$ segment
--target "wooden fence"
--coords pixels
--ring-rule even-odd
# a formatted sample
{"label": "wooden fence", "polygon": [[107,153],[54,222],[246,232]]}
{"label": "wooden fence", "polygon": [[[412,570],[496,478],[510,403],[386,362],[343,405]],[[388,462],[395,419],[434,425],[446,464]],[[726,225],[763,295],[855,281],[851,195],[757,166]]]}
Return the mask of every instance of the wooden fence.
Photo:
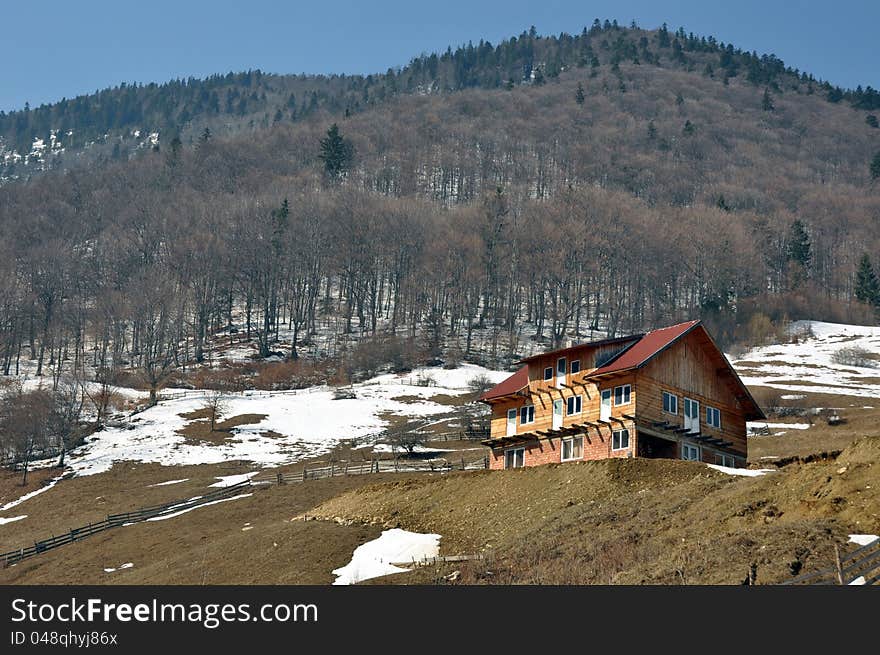
{"label": "wooden fence", "polygon": [[787,585],[844,585],[857,584],[874,585],[880,583],[880,538],[854,551],[841,558],[837,551],[834,565],[825,569],[801,575],[783,583]]}
{"label": "wooden fence", "polygon": [[108,515],[103,521],[72,529],[63,535],[53,536],[36,542],[31,546],[21,548],[0,554],[0,558],[6,567],[33,556],[69,543],[80,540],[108,529],[145,521],[149,519],[182,511],[234,496],[252,486],[249,480],[240,483],[221,488],[201,496],[183,500],[172,501],[166,504],[143,508],[130,512]]}
{"label": "wooden fence", "polygon": [[480,470],[488,468],[488,458],[484,456],[478,459],[467,461],[463,458],[459,461],[444,460],[440,462],[435,461],[415,462],[405,462],[398,459],[390,460],[369,460],[361,462],[332,462],[327,465],[316,467],[305,467],[299,472],[277,473],[270,477],[253,477],[250,482],[257,484],[280,484],[293,483],[332,477],[339,477],[379,473],[439,473],[457,470]]}

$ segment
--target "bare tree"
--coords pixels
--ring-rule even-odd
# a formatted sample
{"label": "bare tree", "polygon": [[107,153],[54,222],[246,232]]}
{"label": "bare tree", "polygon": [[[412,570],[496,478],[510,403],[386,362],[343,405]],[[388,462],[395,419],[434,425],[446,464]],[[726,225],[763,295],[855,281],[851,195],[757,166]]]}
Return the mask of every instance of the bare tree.
{"label": "bare tree", "polygon": [[228,408],[228,400],[224,392],[220,390],[211,390],[206,393],[205,402],[202,409],[207,409],[211,432],[214,432],[219,421]]}

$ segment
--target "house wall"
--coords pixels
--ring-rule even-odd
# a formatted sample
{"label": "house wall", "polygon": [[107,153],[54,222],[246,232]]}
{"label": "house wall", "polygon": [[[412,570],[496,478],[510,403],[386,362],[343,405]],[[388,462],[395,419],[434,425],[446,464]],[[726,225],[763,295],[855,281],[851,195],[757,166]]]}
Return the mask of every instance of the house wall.
{"label": "house wall", "polygon": [[[553,437],[510,447],[493,449],[489,459],[490,469],[503,469],[505,461],[505,451],[516,448],[524,448],[524,465],[528,467],[544,464],[561,462],[562,437]],[[583,433],[583,461],[604,459],[616,457],[625,458],[634,456],[636,449],[636,434],[631,422],[623,426],[630,430],[630,438],[629,449],[612,450],[612,428],[603,427],[598,429],[592,428]]]}
{"label": "house wall", "polygon": [[[588,421],[596,422],[600,416],[601,390],[627,384],[631,385],[630,403],[622,406],[612,406],[611,416],[616,417],[633,413],[636,407],[636,395],[635,376],[631,373],[604,379],[598,384],[583,381],[584,376],[587,372],[566,376],[566,383],[570,388],[557,389],[555,385],[555,378],[546,382],[542,379],[532,380],[532,364],[530,363],[530,379],[528,396],[493,403],[490,430],[491,439],[506,435],[507,411],[512,408],[517,409],[517,433],[549,430],[552,426],[552,411],[553,401],[561,398],[566,405],[563,409],[563,427]],[[567,415],[567,399],[577,395],[582,396],[582,410],[580,414]],[[520,407],[531,404],[535,406],[535,422],[522,425]]]}
{"label": "house wall", "polygon": [[[658,421],[667,421],[671,424],[683,426],[683,398],[688,397],[700,403],[700,426],[702,434],[722,438],[734,444],[729,450],[743,457],[747,455],[746,425],[745,414],[732,389],[716,371],[724,365],[713,347],[707,349],[705,337],[698,331],[687,335],[660,354],[638,371],[635,383],[639,391],[635,409],[639,419],[647,422]],[[662,398],[663,390],[678,395],[678,415],[672,415],[663,411]],[[707,405],[719,409],[721,413],[721,430],[706,425],[705,409]],[[718,449],[702,444],[703,460],[714,464],[714,451]]]}

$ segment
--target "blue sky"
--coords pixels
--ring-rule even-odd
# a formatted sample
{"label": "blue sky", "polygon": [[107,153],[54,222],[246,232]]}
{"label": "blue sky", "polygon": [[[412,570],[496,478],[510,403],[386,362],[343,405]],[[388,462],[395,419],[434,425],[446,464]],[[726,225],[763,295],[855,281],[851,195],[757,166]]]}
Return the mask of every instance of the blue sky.
{"label": "blue sky", "polygon": [[543,34],[578,31],[598,17],[654,28],[663,22],[762,53],[774,53],[788,64],[845,87],[860,85],[880,88],[877,27],[880,22],[880,3],[876,0],[839,0],[835,2],[760,0],[702,0],[528,1],[519,0],[461,1],[343,0],[316,2],[249,0],[207,2],[156,0],[135,3],[124,0],[0,0],[0,46],[3,60],[0,69],[0,109],[8,110],[74,96],[123,82],[147,82],[257,68],[276,73],[370,73],[405,64],[412,56],[484,38],[494,43],[534,26]]}

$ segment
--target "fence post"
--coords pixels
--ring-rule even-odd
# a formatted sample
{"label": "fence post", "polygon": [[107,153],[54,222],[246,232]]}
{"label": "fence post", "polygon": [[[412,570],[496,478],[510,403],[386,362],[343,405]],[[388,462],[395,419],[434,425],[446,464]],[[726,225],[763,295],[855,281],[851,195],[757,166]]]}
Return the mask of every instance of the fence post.
{"label": "fence post", "polygon": [[463,455],[461,458],[461,470],[465,470],[465,465]]}
{"label": "fence post", "polygon": [[838,584],[843,585],[845,584],[843,576],[842,566],[840,556],[839,548],[837,544],[835,544],[835,562]]}
{"label": "fence post", "polygon": [[284,484],[283,483],[283,476],[281,472],[278,472],[277,475],[277,481],[278,485]]}
{"label": "fence post", "polygon": [[307,467],[304,463],[302,471],[302,481],[305,482],[306,480],[306,469]]}

